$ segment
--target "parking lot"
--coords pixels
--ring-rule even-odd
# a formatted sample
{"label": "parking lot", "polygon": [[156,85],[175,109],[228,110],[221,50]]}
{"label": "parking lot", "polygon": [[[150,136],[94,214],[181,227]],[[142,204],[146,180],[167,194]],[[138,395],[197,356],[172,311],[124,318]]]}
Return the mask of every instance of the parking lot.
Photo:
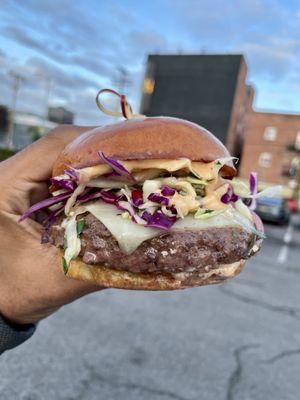
{"label": "parking lot", "polygon": [[63,308],[53,316],[40,323],[37,331],[33,338],[22,346],[4,354],[1,358],[0,399],[45,400],[115,399],[146,400],[191,400],[195,399],[234,400],[299,399],[300,381],[300,231],[293,228],[267,225],[268,237],[260,254],[248,262],[246,269],[238,278],[223,285],[199,288],[177,292],[152,293],[109,290],[89,296]]}

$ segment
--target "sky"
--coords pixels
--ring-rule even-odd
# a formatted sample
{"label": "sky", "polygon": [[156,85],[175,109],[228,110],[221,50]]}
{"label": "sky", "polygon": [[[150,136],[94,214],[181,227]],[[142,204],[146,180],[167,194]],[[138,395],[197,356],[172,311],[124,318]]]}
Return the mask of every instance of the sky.
{"label": "sky", "polygon": [[256,89],[255,109],[300,113],[300,2],[296,0],[279,1],[275,0],[155,0],[148,1],[134,0],[17,0],[0,0],[0,104],[12,105],[13,72],[21,75],[24,79],[21,84],[16,109],[43,115],[47,107],[48,92],[50,105],[62,105],[75,112],[77,124],[101,124],[105,119],[95,104],[95,96],[98,90],[106,87],[115,88],[119,77],[119,68],[125,68],[128,72],[129,84],[125,92],[135,112],[139,111],[141,88],[148,54],[197,54],[202,53],[225,54],[244,54],[249,68],[248,80]]}

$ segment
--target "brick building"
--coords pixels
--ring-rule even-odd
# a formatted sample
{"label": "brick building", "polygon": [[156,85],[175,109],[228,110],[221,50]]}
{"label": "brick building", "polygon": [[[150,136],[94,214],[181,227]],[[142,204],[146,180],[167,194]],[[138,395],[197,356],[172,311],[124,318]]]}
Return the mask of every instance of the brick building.
{"label": "brick building", "polygon": [[300,115],[259,112],[252,111],[247,116],[243,148],[239,173],[241,177],[246,178],[251,170],[257,171],[261,180],[267,183],[283,184],[292,187],[295,183],[295,176],[294,178],[296,163],[300,156]]}
{"label": "brick building", "polygon": [[247,67],[244,57],[240,55],[148,55],[141,107],[141,113],[150,116],[164,115],[182,118],[198,123],[214,133],[227,147],[232,154],[240,156],[244,126],[244,119],[252,104],[253,92],[246,83]]}

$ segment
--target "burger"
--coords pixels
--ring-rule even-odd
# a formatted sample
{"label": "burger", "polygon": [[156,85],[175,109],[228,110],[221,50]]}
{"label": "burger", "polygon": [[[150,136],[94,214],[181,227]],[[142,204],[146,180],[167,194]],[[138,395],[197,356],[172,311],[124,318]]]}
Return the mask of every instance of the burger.
{"label": "burger", "polygon": [[47,210],[42,241],[57,247],[60,254],[64,273],[69,277],[92,282],[105,287],[144,290],[170,290],[219,283],[240,273],[247,259],[259,250],[264,235],[262,223],[253,210],[257,195],[257,177],[255,173],[251,173],[249,185],[233,179],[236,175],[235,160],[219,140],[211,133],[197,124],[181,119],[165,117],[136,117],[121,122],[96,128],[83,133],[63,150],[54,164],[50,187],[51,197],[33,206],[22,216],[21,220],[42,209]]}

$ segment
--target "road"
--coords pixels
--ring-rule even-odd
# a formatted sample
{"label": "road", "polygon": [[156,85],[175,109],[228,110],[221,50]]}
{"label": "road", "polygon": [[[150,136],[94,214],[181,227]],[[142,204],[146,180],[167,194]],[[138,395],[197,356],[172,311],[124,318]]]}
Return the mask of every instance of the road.
{"label": "road", "polygon": [[32,339],[23,345],[3,355],[0,361],[0,400],[82,400],[120,399],[125,400],[251,400],[280,400],[299,399],[300,381],[300,231],[272,226],[267,226],[268,237],[260,254],[248,262],[246,269],[239,277],[223,285],[192,289],[178,292],[152,293],[109,290],[89,296],[63,308],[57,313],[41,323]]}

